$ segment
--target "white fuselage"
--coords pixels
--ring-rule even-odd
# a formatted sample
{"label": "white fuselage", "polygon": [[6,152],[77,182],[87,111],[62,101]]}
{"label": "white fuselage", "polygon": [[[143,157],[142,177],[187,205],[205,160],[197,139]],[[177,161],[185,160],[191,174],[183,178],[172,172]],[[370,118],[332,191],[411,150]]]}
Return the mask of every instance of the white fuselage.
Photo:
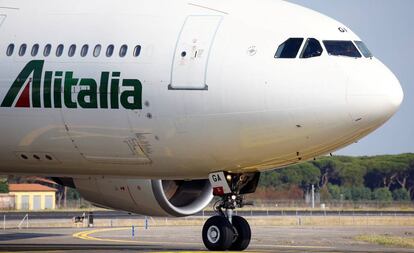
{"label": "white fuselage", "polygon": [[[18,76],[29,63],[38,64],[37,69],[33,70],[11,104],[0,108],[0,173],[67,176],[100,175],[146,178],[181,179],[205,178],[212,171],[260,171],[292,164],[328,153],[355,142],[380,126],[394,114],[402,100],[403,94],[397,78],[376,58],[354,58],[328,55],[325,48],[321,56],[307,59],[275,59],[274,55],[279,45],[289,38],[315,38],[319,40],[360,40],[357,36],[342,24],[318,13],[282,1],[272,0],[255,1],[251,0],[173,0],[93,0],[87,1],[33,0],[0,0],[0,103],[4,99]],[[127,109],[125,103],[138,103],[139,88],[122,84],[126,79],[142,85],[141,108]],[[105,55],[108,45],[114,45],[114,53],[110,58]],[[49,43],[52,47],[50,56],[43,56],[44,47]],[[118,55],[122,45],[128,45],[125,58]],[[13,54],[7,57],[6,51],[10,44],[16,45]],[[55,56],[59,44],[65,45],[62,56]],[[28,45],[24,56],[18,56],[22,43]],[[39,54],[32,56],[31,51],[34,44],[39,44]],[[29,100],[22,94],[28,82],[30,87]],[[99,56],[92,55],[97,44],[103,46]],[[136,58],[132,52],[138,44],[142,49]],[[71,58],[68,54],[71,45],[76,45],[76,50]],[[88,53],[81,57],[81,50],[84,45],[88,46]],[[107,85],[107,94],[101,90],[102,85]],[[50,95],[45,87],[50,82]],[[129,97],[121,97],[126,90]],[[93,93],[81,93],[90,89]]]}

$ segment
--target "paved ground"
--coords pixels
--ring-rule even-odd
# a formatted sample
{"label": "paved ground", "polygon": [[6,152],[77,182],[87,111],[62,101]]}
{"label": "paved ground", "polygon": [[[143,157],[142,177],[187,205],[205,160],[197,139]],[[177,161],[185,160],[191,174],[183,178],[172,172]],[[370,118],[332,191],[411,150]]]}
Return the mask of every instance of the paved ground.
{"label": "paved ground", "polygon": [[[152,227],[147,230],[143,228],[136,228],[134,237],[130,228],[62,229],[51,228],[47,229],[29,229],[0,231],[0,251],[51,252],[122,252],[126,251],[145,252],[199,252],[204,250],[200,235],[201,226],[170,226],[168,227]],[[361,227],[300,227],[296,226],[286,227],[265,227],[252,226],[253,235],[252,242],[247,252],[372,252],[414,252],[414,249],[399,248],[376,245],[355,241],[354,237],[361,234],[386,234],[400,236],[414,236],[414,227],[381,227],[377,226]]]}

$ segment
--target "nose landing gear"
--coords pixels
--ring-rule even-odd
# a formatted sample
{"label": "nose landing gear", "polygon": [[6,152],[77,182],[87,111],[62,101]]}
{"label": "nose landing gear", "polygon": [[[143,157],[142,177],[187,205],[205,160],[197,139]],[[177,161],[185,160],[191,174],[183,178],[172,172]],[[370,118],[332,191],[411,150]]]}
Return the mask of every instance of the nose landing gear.
{"label": "nose landing gear", "polygon": [[250,226],[244,218],[239,216],[233,215],[233,211],[237,208],[240,208],[247,204],[243,200],[243,194],[251,193],[254,192],[257,186],[260,175],[259,173],[233,174],[226,174],[222,172],[211,174],[209,178],[213,188],[214,195],[221,198],[216,203],[214,208],[218,215],[212,217],[207,220],[203,227],[202,234],[203,241],[207,249],[214,251],[224,251],[226,250],[241,251],[245,250],[249,245],[251,238],[251,231]]}

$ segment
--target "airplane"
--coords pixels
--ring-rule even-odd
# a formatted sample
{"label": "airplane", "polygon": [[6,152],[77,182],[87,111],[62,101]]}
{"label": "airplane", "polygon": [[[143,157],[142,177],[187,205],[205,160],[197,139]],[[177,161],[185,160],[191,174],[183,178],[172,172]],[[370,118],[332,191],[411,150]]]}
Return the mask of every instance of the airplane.
{"label": "airplane", "polygon": [[403,100],[403,92],[397,77],[373,55],[359,37],[347,26],[322,14],[288,2],[276,0],[70,0],[0,0],[0,161],[0,173],[11,175],[31,175],[51,177],[61,185],[76,188],[84,198],[99,206],[153,216],[188,216],[203,210],[216,196],[215,215],[207,220],[202,229],[202,239],[207,249],[241,251],[249,247],[251,231],[248,221],[232,212],[246,204],[243,197],[256,190],[261,172],[302,162],[330,153],[355,142],[377,129],[395,114]]}

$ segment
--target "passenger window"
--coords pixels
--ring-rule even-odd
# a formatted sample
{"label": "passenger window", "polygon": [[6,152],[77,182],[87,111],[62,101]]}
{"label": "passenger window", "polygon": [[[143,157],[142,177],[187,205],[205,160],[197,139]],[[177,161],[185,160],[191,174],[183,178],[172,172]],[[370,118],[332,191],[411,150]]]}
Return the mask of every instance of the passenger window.
{"label": "passenger window", "polygon": [[361,55],[355,46],[352,42],[353,41],[335,41],[329,40],[327,41],[323,41],[324,44],[327,51],[329,55],[338,56],[343,56],[350,57],[359,58],[363,57]]}
{"label": "passenger window", "polygon": [[89,46],[88,45],[84,45],[81,50],[81,56],[84,57],[87,55],[89,48]]}
{"label": "passenger window", "polygon": [[321,56],[321,55],[323,51],[322,47],[319,41],[313,38],[308,38],[304,46],[304,48],[300,57],[301,58],[309,58]]}
{"label": "passenger window", "polygon": [[100,44],[98,44],[97,46],[96,44],[93,54],[94,57],[98,57],[100,55],[101,49],[102,48]]}
{"label": "passenger window", "polygon": [[121,57],[125,57],[125,56],[127,53],[128,48],[127,45],[123,45],[120,47],[119,56]]}
{"label": "passenger window", "polygon": [[107,57],[111,57],[113,55],[114,49],[114,45],[109,45],[106,51],[106,55]]}
{"label": "passenger window", "polygon": [[137,45],[134,50],[133,55],[134,57],[138,57],[140,54],[141,50],[141,46],[139,45]]}
{"label": "passenger window", "polygon": [[14,44],[10,44],[7,49],[6,54],[7,56],[11,56],[13,54],[15,46]]}
{"label": "passenger window", "polygon": [[373,55],[365,44],[361,41],[354,41],[356,45],[360,51],[364,56],[364,57],[368,58],[372,58],[373,56]]}
{"label": "passenger window", "polygon": [[50,55],[52,46],[50,45],[52,44],[47,44],[44,49],[43,54],[46,58],[47,57]]}
{"label": "passenger window", "polygon": [[287,40],[279,46],[276,53],[274,57],[277,58],[296,58],[297,55],[304,39],[302,38],[290,38]]}
{"label": "passenger window", "polygon": [[62,56],[64,50],[64,46],[61,44],[59,44],[56,50],[56,56],[58,57]]}
{"label": "passenger window", "polygon": [[73,44],[69,47],[68,54],[69,57],[73,57],[75,55],[76,51],[76,45]]}
{"label": "passenger window", "polygon": [[33,45],[31,52],[31,56],[35,57],[36,56],[37,56],[39,49],[39,44],[34,44],[36,45]]}
{"label": "passenger window", "polygon": [[24,56],[26,52],[27,46],[26,44],[22,44],[19,50],[19,56]]}

